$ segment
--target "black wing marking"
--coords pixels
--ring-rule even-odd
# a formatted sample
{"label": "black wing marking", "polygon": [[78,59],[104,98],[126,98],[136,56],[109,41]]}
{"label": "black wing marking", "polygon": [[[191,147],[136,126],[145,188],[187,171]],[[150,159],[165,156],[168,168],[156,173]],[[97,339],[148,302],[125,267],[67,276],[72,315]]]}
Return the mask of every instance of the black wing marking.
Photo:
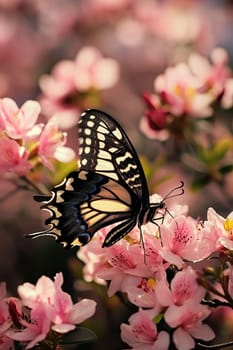
{"label": "black wing marking", "polygon": [[97,110],[93,109],[87,111],[82,114],[79,124],[79,146],[80,168],[87,171],[93,171],[97,173],[102,174],[117,181],[130,192],[134,194],[134,199],[142,202],[144,208],[149,208],[149,194],[147,184],[142,166],[136,152],[124,131],[118,123],[111,117],[107,114]]}
{"label": "black wing marking", "polygon": [[128,218],[121,222],[116,226],[111,229],[108,233],[106,237],[102,246],[105,247],[109,247],[124,237],[136,226],[137,222],[137,217],[135,216],[130,216],[132,217]]}
{"label": "black wing marking", "polygon": [[123,237],[137,224],[142,225],[144,217],[149,208],[149,193],[144,173],[139,159],[132,145],[124,131],[116,121],[105,113],[97,110],[89,110],[82,114],[79,124],[79,143],[80,171],[71,173],[64,181],[53,189],[51,198],[37,196],[37,200],[41,201],[45,199],[42,209],[49,211],[50,216],[45,222],[50,226],[47,230],[29,235],[31,237],[37,237],[43,235],[51,235],[65,246],[84,245],[90,240],[96,231],[110,224],[119,223],[110,230],[102,246],[110,246]]}
{"label": "black wing marking", "polygon": [[[124,232],[117,230],[117,236],[121,237],[129,232],[130,228],[135,226],[136,222],[136,218],[135,213],[132,209],[132,199],[127,190],[112,179],[110,179],[103,175],[90,172],[81,171],[79,172],[73,172],[60,184],[53,189],[51,198],[47,201],[47,197],[42,209],[49,211],[50,216],[45,223],[50,226],[47,230],[28,235],[33,238],[44,235],[50,235],[54,237],[65,246],[69,247],[77,245],[80,246],[85,245],[91,239],[95,232],[101,228],[113,223],[122,221],[125,227]],[[42,201],[43,197],[37,196],[37,200]]]}

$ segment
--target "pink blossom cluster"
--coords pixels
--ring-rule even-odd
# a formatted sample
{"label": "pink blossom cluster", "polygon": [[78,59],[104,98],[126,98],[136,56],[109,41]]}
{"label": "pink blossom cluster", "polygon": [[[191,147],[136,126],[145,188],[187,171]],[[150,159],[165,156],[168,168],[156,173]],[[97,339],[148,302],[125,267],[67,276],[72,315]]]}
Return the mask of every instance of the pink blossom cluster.
{"label": "pink blossom cluster", "polygon": [[[163,2],[151,0],[93,0],[78,1],[70,0],[56,0],[33,2],[26,0],[0,0],[1,13],[0,30],[1,34],[0,41],[0,92],[1,96],[8,95],[19,95],[22,99],[33,91],[37,92],[37,81],[38,73],[53,65],[54,61],[60,57],[66,57],[81,44],[88,43],[98,46],[112,55],[130,63],[129,70],[136,66],[141,70],[146,63],[148,68],[154,69],[154,61],[159,69],[164,63],[169,64],[170,58],[177,54],[173,46],[179,43],[179,55],[183,55],[189,50],[197,47],[203,51],[219,42],[224,42],[226,46],[231,47],[228,41],[230,29],[229,9],[224,2],[220,7],[217,3],[205,4],[200,1],[175,0]],[[125,50],[125,45],[130,46],[134,45],[137,50],[136,56],[134,50]],[[122,80],[125,84],[129,78],[128,74]],[[137,92],[142,84],[139,78]],[[205,13],[209,14],[208,19]],[[122,99],[118,97],[118,102]]]}
{"label": "pink blossom cluster", "polygon": [[[144,225],[141,232],[136,228],[126,237],[109,248],[101,248],[102,243],[108,231],[108,227],[100,230],[93,238],[89,244],[79,250],[78,257],[85,263],[84,272],[84,278],[88,281],[95,281],[102,284],[108,281],[108,297],[112,296],[118,292],[126,293],[129,300],[140,309],[129,318],[129,324],[121,324],[121,336],[123,341],[130,345],[131,349],[168,349],[171,340],[177,350],[187,350],[195,348],[195,339],[206,341],[212,340],[215,336],[213,331],[204,321],[211,313],[209,307],[201,303],[206,293],[205,288],[198,283],[199,273],[196,266],[205,259],[221,251],[233,248],[232,234],[233,230],[233,212],[226,218],[220,217],[213,208],[208,208],[207,220],[203,222],[193,219],[187,212],[187,206],[175,205],[164,218],[162,223],[158,226],[151,223]],[[163,319],[172,335],[172,339],[160,324]],[[232,271],[230,277],[229,288],[232,288]],[[157,201],[159,196],[155,195],[152,197]],[[158,212],[158,217],[162,216]]]}
{"label": "pink blossom cluster", "polygon": [[49,117],[55,113],[60,126],[64,128],[68,128],[76,124],[81,110],[96,104],[98,104],[98,95],[100,91],[111,88],[117,81],[119,77],[119,65],[115,59],[103,57],[100,51],[94,47],[90,46],[86,46],[79,51],[74,60],[63,60],[57,63],[53,68],[50,75],[48,74],[42,75],[40,79],[40,87],[42,91],[41,102],[43,113]]}
{"label": "pink blossom cluster", "polygon": [[52,163],[56,160],[62,162],[70,162],[75,156],[74,150],[66,146],[66,133],[59,131],[56,118],[51,118],[47,124],[37,122],[39,116],[41,111],[41,106],[37,101],[31,100],[27,101],[19,108],[14,100],[8,97],[0,99],[0,147],[1,151],[0,160],[0,170],[2,173],[13,172],[20,176],[25,176],[29,173],[31,169],[35,170],[38,166],[42,165],[51,170],[55,169]]}
{"label": "pink blossom cluster", "polygon": [[141,120],[141,130],[150,138],[157,138],[161,140],[167,139],[172,129],[178,127],[184,129],[189,119],[210,117],[214,114],[213,104],[220,103],[223,108],[229,108],[233,106],[233,82],[232,73],[228,65],[228,54],[223,48],[215,48],[211,54],[211,63],[202,55],[196,53],[192,53],[189,58],[187,63],[182,62],[173,67],[168,67],[163,74],[157,76],[154,82],[155,93],[144,93],[144,99],[147,109]]}
{"label": "pink blossom cluster", "polygon": [[159,2],[149,1],[139,2],[141,1],[136,2],[134,10],[136,19],[143,25],[148,32],[164,39],[180,43],[194,42],[197,41],[201,31],[204,31],[203,19],[201,13],[201,1],[192,2],[194,1],[176,1]]}
{"label": "pink blossom cluster", "polygon": [[75,329],[76,325],[81,323],[95,314],[96,302],[89,299],[83,299],[74,305],[69,294],[65,293],[61,288],[63,281],[63,277],[62,273],[57,273],[53,281],[49,278],[45,276],[40,277],[36,284],[24,283],[18,287],[19,298],[7,297],[6,292],[6,287],[5,283],[0,283],[0,350],[7,350],[12,349],[14,340],[23,343],[26,349],[30,349],[42,342],[48,337],[49,332],[55,332],[61,336]]}

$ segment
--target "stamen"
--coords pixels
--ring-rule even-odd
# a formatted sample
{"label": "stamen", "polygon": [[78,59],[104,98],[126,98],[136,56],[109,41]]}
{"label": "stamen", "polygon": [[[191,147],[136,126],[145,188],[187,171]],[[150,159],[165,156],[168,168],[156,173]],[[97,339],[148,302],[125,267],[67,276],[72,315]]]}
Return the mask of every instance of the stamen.
{"label": "stamen", "polygon": [[227,218],[224,223],[224,228],[231,236],[233,233],[233,220],[229,218]]}

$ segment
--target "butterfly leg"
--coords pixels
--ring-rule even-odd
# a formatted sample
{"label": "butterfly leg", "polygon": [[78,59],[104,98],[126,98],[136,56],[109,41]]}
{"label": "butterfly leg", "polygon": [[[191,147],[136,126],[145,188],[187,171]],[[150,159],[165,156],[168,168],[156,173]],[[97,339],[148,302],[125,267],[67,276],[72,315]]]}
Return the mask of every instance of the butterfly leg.
{"label": "butterfly leg", "polygon": [[143,236],[142,227],[141,225],[138,225],[138,227],[140,234],[140,241],[141,243],[144,256],[144,261],[145,265],[147,265],[146,256],[147,256],[146,251],[145,244]]}

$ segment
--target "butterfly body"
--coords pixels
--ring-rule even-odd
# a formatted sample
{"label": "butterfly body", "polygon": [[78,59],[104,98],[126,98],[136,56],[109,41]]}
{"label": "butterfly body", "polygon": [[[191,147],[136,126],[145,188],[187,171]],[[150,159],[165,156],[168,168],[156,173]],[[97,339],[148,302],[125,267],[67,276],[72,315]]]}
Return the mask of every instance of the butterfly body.
{"label": "butterfly body", "polygon": [[50,216],[45,222],[50,226],[47,230],[28,235],[34,238],[43,235],[52,235],[59,242],[68,247],[76,245],[81,246],[86,244],[98,230],[111,224],[115,224],[108,233],[102,247],[110,246],[125,236],[137,225],[139,228],[148,221],[153,221],[156,212],[164,207],[164,201],[150,204],[148,187],[143,169],[139,159],[130,141],[121,126],[109,115],[98,110],[93,109],[82,113],[78,126],[79,146],[79,171],[70,173],[62,183],[53,188],[51,197],[37,196],[37,200],[45,202],[41,209],[49,210]]}

